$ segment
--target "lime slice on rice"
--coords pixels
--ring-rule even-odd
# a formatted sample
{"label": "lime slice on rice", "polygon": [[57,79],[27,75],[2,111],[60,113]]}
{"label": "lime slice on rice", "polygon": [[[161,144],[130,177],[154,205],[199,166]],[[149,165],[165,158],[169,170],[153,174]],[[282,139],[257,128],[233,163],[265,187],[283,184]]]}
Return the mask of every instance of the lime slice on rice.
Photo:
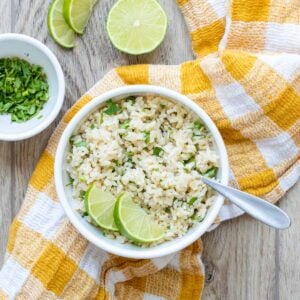
{"label": "lime slice on rice", "polygon": [[48,20],[48,27],[50,34],[56,43],[63,47],[68,48],[73,48],[75,45],[75,33],[69,26],[66,22],[63,16],[63,8],[64,0],[54,0],[49,8],[47,22]]}
{"label": "lime slice on rice", "polygon": [[79,34],[83,34],[84,30],[88,23],[90,17],[92,13],[94,5],[97,3],[97,0],[66,0],[64,1],[63,10],[63,14],[66,21],[73,30]]}
{"label": "lime slice on rice", "polygon": [[112,8],[109,14],[107,22],[107,30],[110,38],[115,47],[124,52],[136,55],[150,52],[156,48],[163,40],[166,33],[167,25],[167,18],[165,13],[161,6],[154,0],[140,0],[136,1],[128,0],[119,0]]}
{"label": "lime slice on rice", "polygon": [[87,192],[85,198],[85,208],[87,212],[94,222],[99,226],[105,229],[117,231],[118,229],[114,221],[113,215],[116,199],[112,194],[103,191],[94,185],[92,185]]}
{"label": "lime slice on rice", "polygon": [[114,216],[115,222],[120,232],[129,239],[135,242],[146,243],[154,242],[160,240],[164,237],[164,230],[147,214],[145,210],[135,203],[134,203],[132,199],[128,194],[124,193],[118,197],[115,207],[114,212]]}

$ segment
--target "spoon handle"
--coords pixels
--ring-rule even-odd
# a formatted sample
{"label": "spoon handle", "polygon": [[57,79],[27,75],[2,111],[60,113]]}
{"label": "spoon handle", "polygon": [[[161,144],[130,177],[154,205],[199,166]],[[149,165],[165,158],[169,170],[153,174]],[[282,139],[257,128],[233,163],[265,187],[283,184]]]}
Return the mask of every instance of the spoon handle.
{"label": "spoon handle", "polygon": [[291,222],[289,216],[278,207],[260,198],[227,186],[221,184],[217,182],[206,177],[202,177],[203,182],[208,185],[226,198],[232,202],[244,211],[253,217],[268,225],[277,229],[285,229],[289,227]]}

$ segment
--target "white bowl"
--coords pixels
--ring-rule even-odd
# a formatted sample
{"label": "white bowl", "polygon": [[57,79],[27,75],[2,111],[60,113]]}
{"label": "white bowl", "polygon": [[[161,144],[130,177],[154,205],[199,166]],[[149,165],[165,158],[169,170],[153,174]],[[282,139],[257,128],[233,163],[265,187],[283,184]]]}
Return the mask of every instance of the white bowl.
{"label": "white bowl", "polygon": [[41,65],[47,76],[47,80],[49,85],[49,99],[44,105],[43,109],[34,117],[32,119],[22,123],[12,123],[10,115],[0,115],[0,140],[13,141],[21,140],[29,138],[39,133],[51,124],[58,114],[62,106],[64,100],[65,86],[64,76],[60,65],[54,54],[43,44],[37,40],[28,36],[20,34],[13,34],[9,33],[0,35],[0,58],[11,57],[17,57],[28,61],[34,64]]}
{"label": "white bowl", "polygon": [[227,154],[223,140],[216,126],[207,114],[196,104],[185,96],[171,90],[161,87],[145,85],[135,85],[131,86],[123,87],[105,93],[94,99],[80,110],[73,118],[67,126],[59,142],[56,154],[55,163],[55,182],[58,196],[67,216],[80,233],[95,245],[109,252],[123,257],[144,259],[164,256],[180,250],[186,247],[198,239],[211,226],[218,214],[223,204],[224,198],[219,196],[210,208],[204,220],[200,223],[192,228],[182,237],[171,241],[165,242],[157,246],[149,248],[143,248],[129,244],[122,244],[116,240],[112,240],[104,236],[99,228],[94,227],[85,220],[80,215],[73,207],[74,202],[71,195],[71,188],[66,186],[69,180],[66,170],[66,153],[69,148],[69,139],[72,134],[92,112],[104,105],[107,100],[112,99],[116,101],[130,95],[159,95],[181,104],[193,111],[199,116],[213,136],[218,154],[220,158],[220,167],[217,175],[222,184],[227,184],[229,171]]}

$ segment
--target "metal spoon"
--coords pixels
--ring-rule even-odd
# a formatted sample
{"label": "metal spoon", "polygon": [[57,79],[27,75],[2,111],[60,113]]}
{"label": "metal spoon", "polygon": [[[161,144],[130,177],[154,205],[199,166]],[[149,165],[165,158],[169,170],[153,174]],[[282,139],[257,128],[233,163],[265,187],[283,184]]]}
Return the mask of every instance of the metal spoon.
{"label": "metal spoon", "polygon": [[277,229],[285,229],[290,227],[291,222],[289,216],[278,207],[262,199],[257,197],[230,187],[223,185],[217,182],[206,177],[202,177],[203,182],[212,188],[239,207],[241,209],[256,219],[268,225]]}

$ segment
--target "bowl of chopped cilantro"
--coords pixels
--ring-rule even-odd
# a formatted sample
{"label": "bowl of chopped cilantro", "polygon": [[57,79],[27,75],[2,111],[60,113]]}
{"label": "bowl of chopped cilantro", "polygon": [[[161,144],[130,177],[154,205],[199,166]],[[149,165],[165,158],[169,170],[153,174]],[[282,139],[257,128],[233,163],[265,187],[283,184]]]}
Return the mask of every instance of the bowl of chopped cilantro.
{"label": "bowl of chopped cilantro", "polygon": [[13,141],[21,140],[29,138],[39,133],[51,124],[57,116],[62,106],[64,100],[65,86],[64,76],[60,65],[54,54],[43,44],[35,39],[25,35],[24,34],[0,34],[0,140]]}

